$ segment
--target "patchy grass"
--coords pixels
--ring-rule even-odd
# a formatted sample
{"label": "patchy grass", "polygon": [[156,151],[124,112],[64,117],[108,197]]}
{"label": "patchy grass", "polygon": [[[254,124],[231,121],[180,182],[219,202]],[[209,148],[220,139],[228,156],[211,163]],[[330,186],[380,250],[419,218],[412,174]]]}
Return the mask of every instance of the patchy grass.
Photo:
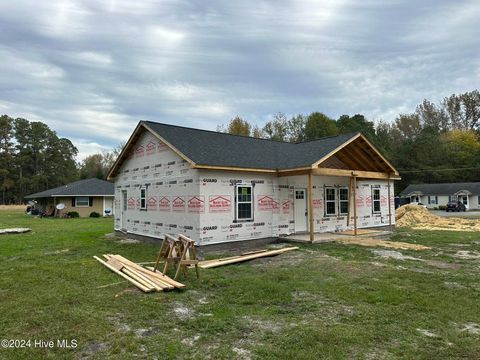
{"label": "patchy grass", "polygon": [[435,232],[400,230],[393,240],[432,246],[432,251],[399,251],[406,259],[385,256],[366,247],[331,243],[301,246],[300,250],[241,264],[203,270],[199,281],[192,276],[186,282],[187,290],[178,292],[143,294],[95,261],[92,256],[108,252],[119,253],[137,262],[153,261],[159,246],[154,245],[121,243],[113,238],[104,237],[112,228],[112,219],[37,219],[17,213],[0,212],[0,227],[31,227],[33,233],[0,236],[0,339],[50,340],[73,339],[79,341],[76,349],[50,349],[32,348],[0,349],[1,359],[52,358],[130,359],[134,357],[168,359],[178,358],[245,359],[251,358],[340,359],[348,358],[369,359],[433,359],[480,358],[480,259],[463,255],[467,252],[474,255],[480,251],[480,237],[477,233]]}

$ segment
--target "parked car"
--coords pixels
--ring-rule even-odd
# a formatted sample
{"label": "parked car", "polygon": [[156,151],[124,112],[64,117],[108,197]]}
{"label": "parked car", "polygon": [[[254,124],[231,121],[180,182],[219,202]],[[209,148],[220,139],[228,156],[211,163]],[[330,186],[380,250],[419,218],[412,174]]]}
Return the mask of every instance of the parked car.
{"label": "parked car", "polygon": [[466,205],[459,201],[450,201],[452,202],[448,202],[446,208],[446,212],[447,212],[451,211],[454,212],[466,211]]}
{"label": "parked car", "polygon": [[420,202],[411,202],[410,205],[417,205],[421,206],[425,208],[427,208],[427,206]]}

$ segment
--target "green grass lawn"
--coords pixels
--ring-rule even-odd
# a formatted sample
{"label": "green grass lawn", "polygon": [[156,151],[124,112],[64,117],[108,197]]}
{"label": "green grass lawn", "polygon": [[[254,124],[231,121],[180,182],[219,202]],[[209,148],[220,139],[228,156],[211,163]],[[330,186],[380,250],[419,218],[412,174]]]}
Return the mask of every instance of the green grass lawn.
{"label": "green grass lawn", "polygon": [[[431,246],[429,251],[399,251],[404,255],[418,259],[402,260],[382,257],[371,248],[337,244],[302,245],[300,250],[241,264],[203,270],[199,281],[192,275],[185,282],[188,288],[184,291],[144,294],[94,260],[91,256],[106,253],[119,253],[136,262],[153,261],[159,246],[144,244],[123,244],[116,240],[103,237],[113,229],[112,219],[33,219],[20,213],[0,212],[0,227],[32,227],[33,233],[0,236],[0,339],[31,339],[32,348],[0,349],[0,359],[82,358],[103,359],[159,358],[194,358],[229,359],[233,358],[336,359],[439,359],[480,358],[480,259],[474,257],[480,253],[479,233],[400,231],[393,239]],[[77,349],[33,349],[33,340],[75,339],[78,343]]]}

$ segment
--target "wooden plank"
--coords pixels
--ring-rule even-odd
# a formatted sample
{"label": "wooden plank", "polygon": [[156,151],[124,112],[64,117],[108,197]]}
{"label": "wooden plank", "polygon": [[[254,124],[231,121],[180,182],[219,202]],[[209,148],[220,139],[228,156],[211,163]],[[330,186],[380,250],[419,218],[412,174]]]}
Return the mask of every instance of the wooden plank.
{"label": "wooden plank", "polygon": [[140,283],[130,277],[109,264],[98,257],[94,256],[93,258],[100,262],[101,263],[115,273],[119,275],[131,283],[144,292],[149,293],[147,292],[151,292],[155,289],[153,288],[147,287]]}
{"label": "wooden plank", "polygon": [[280,254],[284,252],[295,250],[299,249],[299,247],[290,247],[281,249],[268,251],[260,253],[253,254],[251,255],[241,256],[235,259],[219,259],[215,262],[210,262],[203,265],[201,261],[198,265],[202,268],[211,268],[230,264],[235,263],[246,261],[258,258],[272,256]]}
{"label": "wooden plank", "polygon": [[336,153],[343,148],[349,144],[354,141],[362,135],[359,132],[358,134],[354,136],[347,141],[336,148],[324,156],[313,164],[312,163],[312,168],[318,167],[317,166],[328,158]]}
{"label": "wooden plank", "polygon": [[349,181],[348,198],[348,203],[347,220],[347,228],[350,224],[351,210],[351,205],[352,187],[352,177],[350,177]]}
{"label": "wooden plank", "polygon": [[122,262],[133,267],[138,270],[143,272],[147,274],[147,275],[154,276],[164,282],[175,287],[180,288],[185,288],[185,285],[172,279],[169,277],[158,272],[154,272],[152,271],[153,267],[147,267],[145,268],[117,254],[117,255],[114,256],[119,259]]}
{"label": "wooden plank", "polygon": [[340,152],[344,152],[348,154],[349,156],[353,157],[357,157],[363,165],[363,169],[359,169],[359,170],[384,172],[384,167],[380,166],[373,161],[364,154],[362,152],[361,148],[357,146],[355,142],[354,142],[340,151]]}
{"label": "wooden plank", "polygon": [[[162,286],[166,289],[172,289],[175,287],[162,279],[160,277],[159,279],[157,275],[161,275],[161,273],[155,273],[142,267],[132,262],[127,263],[127,261],[123,261],[118,258],[114,257],[117,255],[104,255],[105,258],[110,259],[116,259],[121,262],[124,266],[128,266],[142,273],[150,278],[152,278],[156,281]],[[145,270],[143,273],[141,269]],[[138,266],[138,268],[135,266],[134,265]]]}
{"label": "wooden plank", "polygon": [[305,175],[309,173],[311,169],[312,168],[305,168],[307,169],[293,170],[283,171],[279,171],[277,174],[278,177],[292,176],[301,175]]}
{"label": "wooden plank", "polygon": [[357,235],[357,212],[356,195],[356,189],[357,185],[356,178],[357,177],[353,176],[353,201],[354,219],[354,235]]}
{"label": "wooden plank", "polygon": [[389,225],[389,229],[392,233],[393,230],[392,225],[392,220],[391,203],[391,184],[390,177],[387,182],[388,190],[388,209]]}
{"label": "wooden plank", "polygon": [[376,148],[363,134],[360,134],[362,139],[369,145],[369,147],[390,167],[392,171],[395,175],[399,175],[398,171],[395,168]]}
{"label": "wooden plank", "polygon": [[131,269],[126,266],[122,268],[122,272],[129,276],[140,283],[147,287],[152,287],[156,290],[158,291],[162,291],[164,289],[140,274]]}
{"label": "wooden plank", "polygon": [[242,255],[249,255],[261,252],[269,251],[266,249],[262,249],[261,250],[257,250],[246,252],[240,254]]}
{"label": "wooden plank", "polygon": [[313,196],[313,185],[312,172],[310,171],[308,175],[308,203],[309,225],[309,232],[310,240],[313,244],[314,238],[314,217]]}
{"label": "wooden plank", "polygon": [[[334,176],[346,177],[355,176],[360,178],[379,179],[387,180],[389,178],[389,174],[385,173],[366,171],[337,169],[321,168],[312,169],[313,175]],[[394,177],[390,176],[391,179],[400,179],[400,178]]]}

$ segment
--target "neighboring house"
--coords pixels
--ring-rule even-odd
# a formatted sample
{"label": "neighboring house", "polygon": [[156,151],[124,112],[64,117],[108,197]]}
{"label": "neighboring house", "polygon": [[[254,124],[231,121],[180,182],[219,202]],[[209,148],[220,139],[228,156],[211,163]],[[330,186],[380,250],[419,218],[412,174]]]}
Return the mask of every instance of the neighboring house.
{"label": "neighboring house", "polygon": [[312,240],[315,232],[324,232],[389,225],[393,221],[393,179],[399,179],[398,172],[361,133],[336,136],[296,144],[195,129],[146,121],[140,121],[109,173],[108,179],[115,180],[115,230],[159,239],[166,233],[174,234],[183,233],[196,241],[197,245],[274,237],[295,233],[309,233]]}
{"label": "neighboring house", "polygon": [[[71,211],[77,211],[81,217],[87,217],[94,211],[104,216],[113,214],[114,186],[111,182],[95,178],[91,178],[78,181],[61,186],[26,196],[25,199],[37,201],[37,206],[50,213],[56,205],[61,203],[65,204],[65,208],[59,212],[60,215]],[[110,210],[109,214],[106,213]]]}
{"label": "neighboring house", "polygon": [[426,184],[412,184],[408,186],[399,194],[402,197],[408,198],[412,202],[421,202],[429,208],[434,208],[440,206],[445,206],[450,201],[458,200],[464,203],[469,210],[480,209],[480,182],[472,182],[470,183],[448,183]]}

